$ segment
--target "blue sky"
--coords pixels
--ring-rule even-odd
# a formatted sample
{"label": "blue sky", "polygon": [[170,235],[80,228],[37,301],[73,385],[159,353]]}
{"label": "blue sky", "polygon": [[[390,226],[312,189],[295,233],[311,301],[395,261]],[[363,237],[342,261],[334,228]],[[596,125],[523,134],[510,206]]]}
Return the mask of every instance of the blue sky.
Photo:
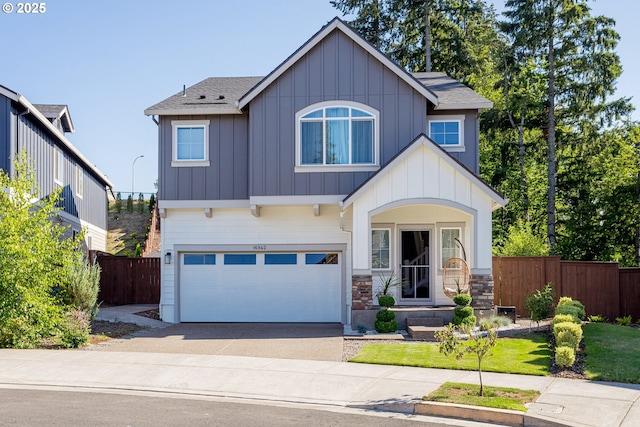
{"label": "blue sky", "polygon": [[[0,69],[0,84],[23,95],[32,103],[68,104],[76,132],[68,137],[114,184],[116,191],[130,192],[132,184],[132,163],[137,156],[145,155],[135,163],[135,191],[153,192],[157,174],[157,126],[142,112],[148,107],[180,91],[183,84],[190,86],[208,77],[221,76],[263,76],[271,71],[339,12],[330,5],[329,0],[119,0],[50,0],[45,2],[46,12],[39,15],[0,13],[0,38],[3,42],[2,65]],[[592,4],[593,14],[604,14],[615,19],[622,38],[618,48],[625,71],[618,83],[618,96],[634,96],[634,105],[640,105],[640,88],[633,77],[640,75],[640,61],[635,48],[640,32],[636,19],[640,14],[640,2],[624,0],[599,0]],[[500,8],[503,1],[495,0],[494,4]],[[633,117],[640,121],[640,111]]]}

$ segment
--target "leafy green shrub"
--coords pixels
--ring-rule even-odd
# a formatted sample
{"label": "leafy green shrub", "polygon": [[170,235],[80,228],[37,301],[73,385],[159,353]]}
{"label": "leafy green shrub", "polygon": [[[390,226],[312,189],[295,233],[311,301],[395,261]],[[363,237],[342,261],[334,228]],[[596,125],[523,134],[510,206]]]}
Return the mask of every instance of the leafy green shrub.
{"label": "leafy green shrub", "polygon": [[480,329],[483,331],[487,331],[493,329],[497,329],[501,327],[506,327],[512,324],[512,320],[508,317],[504,316],[499,316],[496,315],[480,320]]}
{"label": "leafy green shrub", "polygon": [[631,325],[632,321],[632,316],[630,315],[622,317],[617,317],[616,319],[616,323],[623,326],[627,326]]}
{"label": "leafy green shrub", "polygon": [[526,298],[525,303],[525,309],[530,312],[531,320],[539,323],[540,321],[549,317],[553,308],[555,296],[551,282],[547,284],[543,290],[537,290]]}
{"label": "leafy green shrub", "polygon": [[73,309],[67,313],[61,326],[61,332],[59,337],[61,345],[66,348],[77,348],[84,345],[89,341],[90,331],[90,315],[81,309]]}
{"label": "leafy green shrub", "polygon": [[395,300],[393,296],[389,295],[380,295],[378,298],[378,302],[380,306],[385,307],[391,307],[395,305]]}
{"label": "leafy green shrub", "polygon": [[[560,314],[571,314],[575,313],[576,317],[580,320],[583,320],[585,317],[585,308],[583,304],[579,301],[573,299],[569,297],[562,297],[559,301],[556,308],[556,314],[558,314],[558,310],[560,310]],[[565,307],[573,307],[573,309],[568,312],[562,310],[569,310]]]}
{"label": "leafy green shrub", "polygon": [[122,211],[122,199],[121,194],[119,191],[116,195],[115,206],[116,212],[119,213]]}
{"label": "leafy green shrub", "polygon": [[462,293],[464,294],[459,294],[454,296],[453,299],[454,303],[459,306],[467,306],[471,303],[472,297],[468,294],[466,294]]}
{"label": "leafy green shrub", "polygon": [[467,306],[463,307],[456,307],[454,310],[454,315],[462,318],[471,316],[475,313],[473,307]]}
{"label": "leafy green shrub", "polygon": [[556,323],[570,322],[579,323],[579,321],[576,322],[576,318],[574,316],[567,314],[558,314],[554,316],[553,321],[553,325],[558,324]]}
{"label": "leafy green shrub", "polygon": [[575,342],[574,348],[578,349],[577,348],[582,338],[583,331],[581,325],[571,322],[566,322],[562,323],[558,323],[553,326],[553,332],[557,343],[559,341],[561,333],[566,331],[573,335],[572,339],[568,337],[563,334],[561,338],[565,341],[571,339],[571,342]]}
{"label": "leafy green shrub", "polygon": [[376,314],[376,319],[380,321],[387,322],[391,321],[395,319],[395,313],[391,310],[384,309],[379,311]]}
{"label": "leafy green shrub", "polygon": [[580,323],[581,319],[580,315],[581,315],[580,309],[579,308],[572,305],[566,305],[565,303],[565,305],[557,307],[555,311],[556,315],[568,315],[572,317],[573,317],[575,323]]}
{"label": "leafy green shrub", "polygon": [[67,280],[61,284],[59,291],[60,298],[64,304],[81,310],[89,314],[94,312],[97,314],[96,308],[98,295],[101,269],[97,263],[89,264],[83,259],[78,259],[77,261],[69,265]]}
{"label": "leafy green shrub", "polygon": [[151,194],[148,205],[148,208],[149,212],[153,212],[155,205],[155,195],[153,194]]}
{"label": "leafy green shrub", "polygon": [[579,347],[579,343],[576,336],[573,332],[566,330],[562,330],[557,333],[556,344],[557,347],[567,346],[573,348],[574,350]]}
{"label": "leafy green shrub", "polygon": [[394,320],[385,322],[385,321],[376,320],[374,325],[377,332],[382,333],[389,333],[394,332],[398,329],[398,325],[396,321]]}
{"label": "leafy green shrub", "polygon": [[376,313],[376,320],[374,324],[376,331],[380,333],[385,333],[394,332],[398,329],[398,325],[395,319],[395,314],[392,310],[384,309]]}
{"label": "leafy green shrub", "polygon": [[556,348],[555,357],[556,364],[561,367],[567,368],[573,366],[575,359],[575,351],[573,348],[565,346],[561,346]]}
{"label": "leafy green shrub", "polygon": [[507,238],[502,242],[502,247],[497,250],[497,255],[506,256],[544,256],[549,255],[549,247],[546,238],[543,234],[535,232],[532,228],[530,223],[519,220],[516,224],[509,227]]}
{"label": "leafy green shrub", "polygon": [[603,316],[601,315],[591,315],[587,318],[589,322],[596,323],[604,323],[608,320]]}
{"label": "leafy green shrub", "polygon": [[137,208],[140,213],[144,212],[145,204],[144,199],[144,195],[143,193],[139,193],[138,200]]}

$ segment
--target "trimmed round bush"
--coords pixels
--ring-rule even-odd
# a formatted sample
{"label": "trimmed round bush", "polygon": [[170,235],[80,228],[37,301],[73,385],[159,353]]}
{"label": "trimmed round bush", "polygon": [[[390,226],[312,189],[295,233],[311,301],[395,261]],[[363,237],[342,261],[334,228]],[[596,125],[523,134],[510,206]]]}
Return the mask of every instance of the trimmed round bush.
{"label": "trimmed round bush", "polygon": [[378,298],[378,302],[380,306],[385,307],[391,307],[395,305],[395,300],[393,296],[389,295],[380,295]]}
{"label": "trimmed round bush", "polygon": [[556,340],[556,346],[559,347],[565,346],[573,348],[576,351],[579,345],[579,341],[576,341],[577,338],[573,332],[566,330],[562,331],[558,332]]}
{"label": "trimmed round bush", "polygon": [[553,326],[553,330],[556,342],[558,342],[562,332],[567,332],[575,336],[571,338],[563,334],[562,335],[562,339],[566,341],[569,340],[574,343],[576,343],[573,348],[577,348],[582,338],[582,333],[583,333],[581,325],[571,322],[565,322],[561,323],[558,323]]}
{"label": "trimmed round bush", "polygon": [[580,314],[581,314],[578,308],[570,305],[564,304],[566,305],[556,307],[555,314],[558,315],[568,315],[572,317],[574,323],[580,323],[581,319]]}
{"label": "trimmed round bush", "polygon": [[566,314],[558,314],[554,316],[553,321],[553,325],[557,324],[558,323],[571,322],[578,323],[580,322],[576,322],[576,318],[574,316]]}
{"label": "trimmed round bush", "polygon": [[467,306],[471,303],[472,297],[468,294],[458,294],[453,297],[453,302],[459,306]]}
{"label": "trimmed round bush", "polygon": [[466,306],[464,307],[455,307],[454,312],[455,316],[462,317],[467,317],[472,316],[474,315],[474,311],[473,307]]}
{"label": "trimmed round bush", "polygon": [[464,324],[475,325],[477,319],[475,315],[471,315],[471,316],[462,317],[458,316],[454,316],[452,323],[455,325],[460,325]]}
{"label": "trimmed round bush", "polygon": [[387,322],[395,320],[395,314],[392,310],[385,309],[378,311],[376,314],[376,318],[378,321]]}
{"label": "trimmed round bush", "polygon": [[586,314],[584,305],[580,302],[576,300],[573,300],[569,297],[562,297],[558,303],[556,309],[555,314],[570,314],[576,317],[580,321],[584,319]]}
{"label": "trimmed round bush", "polygon": [[377,332],[382,333],[389,333],[394,332],[398,329],[398,325],[396,321],[395,320],[389,321],[384,321],[376,320],[374,325]]}
{"label": "trimmed round bush", "polygon": [[557,365],[561,367],[568,368],[574,365],[575,359],[575,352],[573,348],[565,346],[561,346],[556,348],[555,359]]}

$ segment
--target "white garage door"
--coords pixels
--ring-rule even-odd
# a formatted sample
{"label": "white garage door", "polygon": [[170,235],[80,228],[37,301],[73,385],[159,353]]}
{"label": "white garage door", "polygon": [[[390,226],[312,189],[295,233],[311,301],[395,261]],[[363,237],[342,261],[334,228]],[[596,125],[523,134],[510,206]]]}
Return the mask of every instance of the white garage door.
{"label": "white garage door", "polygon": [[320,253],[304,252],[300,253],[185,253],[180,256],[180,322],[341,322],[341,261],[341,252],[326,252]]}

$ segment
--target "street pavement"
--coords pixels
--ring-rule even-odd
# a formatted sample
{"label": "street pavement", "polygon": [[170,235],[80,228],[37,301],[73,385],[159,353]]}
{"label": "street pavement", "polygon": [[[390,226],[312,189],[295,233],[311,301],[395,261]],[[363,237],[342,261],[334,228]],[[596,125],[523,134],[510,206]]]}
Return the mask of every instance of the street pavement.
{"label": "street pavement", "polygon": [[[415,403],[445,382],[478,383],[478,372],[349,363],[344,362],[221,355],[138,352],[68,350],[27,350],[1,349],[0,354],[0,386],[55,386],[79,390],[119,392],[149,392],[187,396],[236,399],[271,404],[298,404],[330,409],[355,408],[409,413]],[[563,378],[490,373],[483,373],[484,385],[540,390],[541,395],[528,411],[528,425],[553,426],[635,427],[640,425],[640,385],[598,382]],[[457,422],[449,425],[483,425],[476,423]]]}

